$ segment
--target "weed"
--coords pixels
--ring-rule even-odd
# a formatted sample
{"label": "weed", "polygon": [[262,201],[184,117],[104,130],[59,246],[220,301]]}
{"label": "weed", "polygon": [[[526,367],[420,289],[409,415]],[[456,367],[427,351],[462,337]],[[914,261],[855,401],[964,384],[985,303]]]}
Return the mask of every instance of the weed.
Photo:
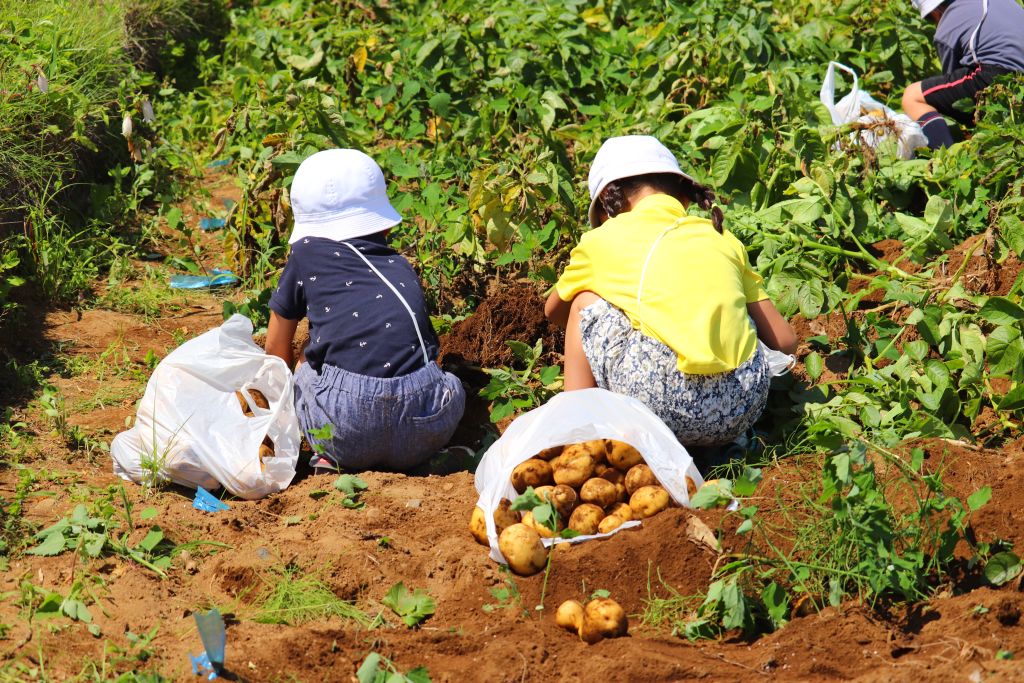
{"label": "weed", "polygon": [[506,565],[502,565],[500,569],[502,573],[503,585],[492,587],[488,591],[497,602],[484,604],[482,609],[489,613],[501,609],[515,609],[528,616],[528,611],[524,608],[521,594],[511,572]]}
{"label": "weed", "polygon": [[340,599],[321,581],[314,576],[293,565],[288,565],[274,577],[273,581],[262,594],[257,597],[258,608],[252,617],[254,621],[264,623],[299,624],[321,619],[336,617],[353,621],[365,628],[369,628],[373,621],[352,603]]}
{"label": "weed", "polygon": [[495,369],[485,368],[484,370],[490,377],[489,384],[480,390],[480,395],[492,401],[490,413],[491,421],[495,423],[518,412],[538,406],[552,396],[561,385],[558,366],[536,367],[543,353],[542,343],[539,339],[533,347],[516,341],[506,341],[516,357],[525,366],[521,371],[506,367]]}
{"label": "weed", "polygon": [[431,683],[428,671],[423,667],[417,667],[404,674],[401,673],[392,661],[372,651],[360,665],[356,673],[357,683]]}
{"label": "weed", "polygon": [[412,628],[420,624],[435,613],[436,607],[436,601],[424,591],[420,589],[409,590],[402,581],[391,587],[381,602],[398,615],[408,627]]}

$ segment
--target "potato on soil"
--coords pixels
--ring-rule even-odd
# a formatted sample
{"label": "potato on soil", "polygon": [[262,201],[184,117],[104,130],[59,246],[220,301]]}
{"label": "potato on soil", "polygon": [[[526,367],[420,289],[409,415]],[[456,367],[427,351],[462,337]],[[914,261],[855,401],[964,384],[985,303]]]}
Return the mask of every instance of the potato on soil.
{"label": "potato on soil", "polygon": [[598,477],[587,480],[580,489],[580,499],[587,503],[592,503],[602,508],[605,508],[618,502],[618,497],[615,485],[611,482],[603,478]]}
{"label": "potato on soil", "polygon": [[628,619],[622,607],[615,601],[609,598],[599,598],[588,602],[583,611],[583,616],[579,631],[580,638],[585,642],[592,644],[606,638],[625,636],[628,631]]}
{"label": "potato on soil", "polygon": [[623,524],[625,520],[615,515],[610,515],[602,519],[598,527],[598,533],[608,533],[616,529]]}
{"label": "potato on soil", "polygon": [[511,482],[518,493],[522,493],[529,487],[535,487],[552,484],[552,466],[546,461],[538,459],[529,459],[516,466],[511,473]]}
{"label": "potato on soil", "polygon": [[641,454],[633,447],[623,442],[612,440],[608,440],[609,446],[607,453],[607,460],[611,465],[626,473],[630,468],[643,462]]}
{"label": "potato on soil", "polygon": [[527,576],[535,574],[543,569],[547,560],[547,554],[540,537],[536,531],[525,524],[519,523],[506,528],[499,537],[499,548],[511,570],[515,573],[523,576]]}
{"label": "potato on soil", "polygon": [[565,485],[575,488],[580,486],[593,476],[595,462],[592,456],[583,450],[577,448],[578,444],[566,448],[565,452],[552,464],[553,470],[553,479],[556,484]]}
{"label": "potato on soil", "polygon": [[557,610],[555,616],[556,624],[561,627],[577,633],[582,623],[584,609],[582,604],[575,600],[567,600],[560,605]]}
{"label": "potato on soil", "polygon": [[605,516],[603,510],[599,506],[589,503],[585,503],[580,505],[573,511],[568,524],[569,529],[576,531],[582,534],[587,535],[596,533],[601,521]]}
{"label": "potato on soil", "polygon": [[533,456],[536,459],[544,460],[549,462],[562,453],[565,447],[564,445],[560,445],[545,449]]}
{"label": "potato on soil", "polygon": [[645,486],[652,486],[661,485],[649,466],[645,464],[638,464],[631,468],[627,473],[625,477],[625,487],[630,496],[637,490]]}
{"label": "potato on soil", "polygon": [[607,515],[619,517],[623,521],[630,521],[634,519],[634,516],[631,508],[628,503],[623,502],[612,506],[607,510]]}
{"label": "potato on soil", "polygon": [[[522,523],[533,529],[543,538],[552,538],[556,536],[557,532],[540,523],[535,520],[531,511],[527,511],[523,513],[522,519]],[[557,523],[558,531],[560,531],[564,527],[562,523]]]}
{"label": "potato on soil", "polygon": [[670,501],[670,497],[667,491],[663,488],[659,486],[644,486],[634,492],[630,499],[629,505],[633,512],[635,517],[639,519],[650,517],[667,508]]}
{"label": "potato on soil", "polygon": [[469,524],[469,530],[476,541],[482,545],[489,545],[486,528],[485,519],[485,513],[479,506],[475,506],[471,514],[471,518]]}

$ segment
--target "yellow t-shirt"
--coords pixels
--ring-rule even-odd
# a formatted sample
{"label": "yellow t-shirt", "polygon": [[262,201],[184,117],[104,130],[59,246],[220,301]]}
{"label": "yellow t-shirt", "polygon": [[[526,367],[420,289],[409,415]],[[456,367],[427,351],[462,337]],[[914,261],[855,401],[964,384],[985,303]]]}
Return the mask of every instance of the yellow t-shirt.
{"label": "yellow t-shirt", "polygon": [[[688,215],[680,202],[667,194],[655,194],[642,198],[636,206],[583,235],[555,288],[561,300],[569,302],[580,292],[591,291],[623,311],[635,328],[669,346],[678,356],[678,370],[688,374],[713,374],[734,370],[753,355],[757,341],[756,332],[748,317],[746,304],[769,298],[761,285],[764,280],[751,268],[744,246],[728,231],[719,234],[709,220]],[[647,266],[640,305],[637,300],[641,274],[652,247],[667,227],[679,224],[660,238]]]}

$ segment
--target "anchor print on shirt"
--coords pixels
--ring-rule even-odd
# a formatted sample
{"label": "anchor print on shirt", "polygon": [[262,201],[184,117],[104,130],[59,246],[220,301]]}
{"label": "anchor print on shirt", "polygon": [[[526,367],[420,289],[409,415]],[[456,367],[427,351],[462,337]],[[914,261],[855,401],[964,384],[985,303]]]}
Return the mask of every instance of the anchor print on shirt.
{"label": "anchor print on shirt", "polygon": [[389,368],[391,367],[391,363],[390,362],[385,362],[384,367],[385,368]]}
{"label": "anchor print on shirt", "polygon": [[389,322],[388,321],[385,325],[385,328],[391,328],[392,324]]}
{"label": "anchor print on shirt", "polygon": [[345,284],[346,287],[348,287],[352,285],[354,281],[346,281]]}
{"label": "anchor print on shirt", "polygon": [[310,282],[315,282],[317,278],[317,277],[315,274],[314,276],[310,276],[309,279]]}
{"label": "anchor print on shirt", "polygon": [[359,313],[356,311],[354,311],[352,315],[354,316],[352,317],[359,317]]}
{"label": "anchor print on shirt", "polygon": [[367,342],[365,341],[361,341],[360,340],[359,345],[361,348],[366,346],[367,344]]}

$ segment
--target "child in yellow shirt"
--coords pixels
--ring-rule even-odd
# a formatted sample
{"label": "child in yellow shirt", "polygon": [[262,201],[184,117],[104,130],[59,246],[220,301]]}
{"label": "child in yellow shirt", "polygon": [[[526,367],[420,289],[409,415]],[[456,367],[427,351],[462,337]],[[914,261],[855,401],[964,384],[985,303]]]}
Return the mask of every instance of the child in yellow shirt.
{"label": "child in yellow shirt", "polygon": [[[685,446],[718,445],[733,441],[751,427],[765,407],[770,379],[765,346],[791,354],[798,344],[794,331],[769,300],[760,276],[751,268],[744,246],[722,226],[723,217],[710,191],[681,171],[672,152],[650,135],[609,138],[598,151],[589,174],[591,231],[582,236],[545,306],[547,319],[566,327],[565,358],[565,390],[599,387],[638,398],[662,419]],[[711,220],[688,215],[685,208],[692,202],[711,212]]]}

